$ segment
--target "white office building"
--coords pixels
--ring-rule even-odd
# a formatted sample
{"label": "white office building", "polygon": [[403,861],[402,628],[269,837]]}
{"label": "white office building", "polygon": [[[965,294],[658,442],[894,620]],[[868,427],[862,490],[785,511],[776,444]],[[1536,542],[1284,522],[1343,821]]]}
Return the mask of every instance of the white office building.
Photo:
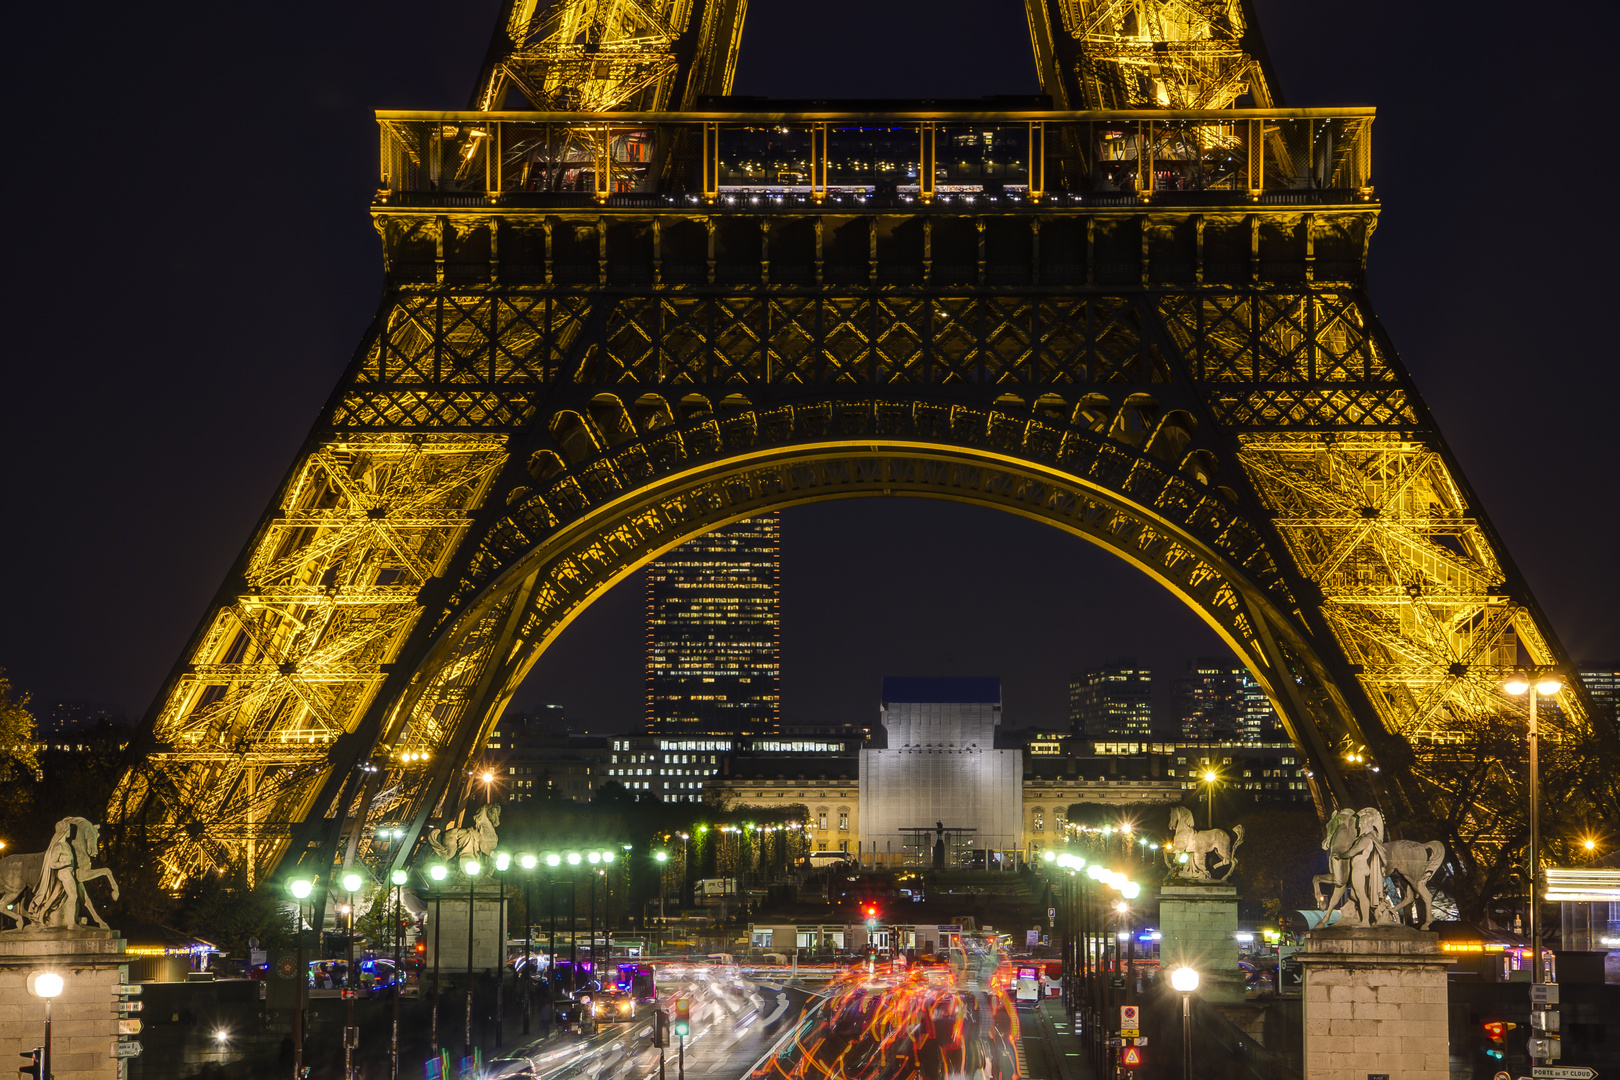
{"label": "white office building", "polygon": [[927,865],[942,857],[945,865],[996,868],[1017,857],[1023,845],[1022,750],[996,750],[994,737],[1001,720],[1000,681],[995,678],[886,678],[880,719],[887,736],[887,748],[861,750],[859,820],[863,861],[880,865]]}

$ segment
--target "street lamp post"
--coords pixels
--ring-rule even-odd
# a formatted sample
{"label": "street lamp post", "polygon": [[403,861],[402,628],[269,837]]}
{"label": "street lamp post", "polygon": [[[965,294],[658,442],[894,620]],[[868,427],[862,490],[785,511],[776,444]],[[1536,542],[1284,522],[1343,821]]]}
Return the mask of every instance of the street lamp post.
{"label": "street lamp post", "polygon": [[42,1055],[39,1063],[40,1071],[39,1080],[49,1080],[54,1069],[52,1039],[52,1005],[54,998],[62,993],[65,987],[65,981],[61,975],[53,972],[37,972],[30,975],[27,980],[27,987],[31,993],[45,1000],[45,1013]]}
{"label": "street lamp post", "polygon": [[355,919],[355,895],[364,884],[364,879],[357,873],[350,871],[343,876],[341,883],[345,891],[349,894],[348,911],[348,931],[346,937],[346,957],[345,988],[342,995],[346,998],[346,1019],[344,1036],[345,1058],[345,1079],[350,1080],[354,1079],[353,1054],[358,1042],[358,1032],[354,1018],[354,1005],[357,989],[353,942]]}
{"label": "street lamp post", "polygon": [[666,871],[665,867],[668,859],[668,853],[664,849],[655,853],[655,860],[658,865],[660,892],[659,898],[660,902],[659,916],[660,934],[660,952],[662,948],[666,915],[665,907],[666,887]]}
{"label": "street lamp post", "polygon": [[497,978],[495,1010],[495,1048],[502,1046],[504,1034],[504,969],[506,961],[507,927],[507,896],[506,873],[510,866],[510,854],[498,852],[495,858],[495,867],[500,879],[497,964],[496,973]]}
{"label": "street lamp post", "polygon": [[532,873],[539,862],[533,854],[526,854],[520,857],[520,865],[525,872],[524,877],[525,950],[524,959],[523,1003],[523,1035],[530,1034],[532,1006],[532,942],[533,916],[531,902]]}
{"label": "street lamp post", "polygon": [[557,972],[556,909],[555,887],[556,883],[556,869],[561,863],[561,857],[556,854],[550,854],[545,858],[548,869],[548,897],[549,937],[547,979],[548,993],[548,1010],[554,1010],[557,990],[556,979]]}
{"label": "street lamp post", "polygon": [[[578,982],[577,918],[576,909],[577,880],[571,872],[569,876],[568,921],[570,944],[570,967],[568,984],[571,995],[577,988]],[[567,856],[567,862],[571,870],[581,865],[582,857],[578,852],[570,852]]]}
{"label": "street lamp post", "polygon": [[1183,1027],[1183,1080],[1192,1080],[1192,1033],[1190,1015],[1190,996],[1198,987],[1200,979],[1197,970],[1183,966],[1172,971],[1170,976],[1172,988],[1181,994]]}
{"label": "street lamp post", "polygon": [[1538,732],[1538,695],[1556,695],[1562,688],[1562,681],[1550,673],[1514,674],[1502,682],[1502,689],[1512,696],[1528,695],[1528,718],[1527,739],[1528,761],[1528,813],[1530,857],[1530,898],[1528,914],[1528,928],[1532,951],[1532,983],[1542,983],[1543,977],[1539,924],[1539,907],[1541,876],[1540,866]]}
{"label": "street lamp post", "polygon": [[1206,787],[1206,795],[1208,822],[1208,826],[1211,830],[1215,827],[1213,817],[1213,789],[1218,778],[1216,773],[1211,769],[1204,773],[1203,780]]}
{"label": "street lamp post", "polygon": [[402,887],[409,878],[405,870],[394,870],[391,875],[395,895],[394,918],[394,980],[392,1010],[391,1080],[399,1080],[399,1034],[400,996],[402,991],[403,975],[402,952],[401,897]]}
{"label": "street lamp post", "polygon": [[433,1057],[438,1057],[440,1050],[439,1028],[440,978],[439,974],[441,929],[440,907],[442,884],[447,875],[447,868],[440,864],[434,864],[429,871],[429,876],[433,884],[434,911],[433,915],[434,937],[433,982],[433,1000],[431,1014],[431,1041]]}
{"label": "street lamp post", "polygon": [[588,947],[590,958],[591,973],[600,983],[600,974],[598,968],[598,957],[596,943],[596,912],[595,903],[596,881],[600,872],[597,868],[601,865],[601,853],[593,851],[588,853],[587,858],[592,866],[588,896]]}
{"label": "street lamp post", "polygon": [[474,916],[476,879],[482,868],[477,861],[468,859],[464,862],[462,869],[468,880],[468,925],[466,977],[464,1019],[464,1059],[470,1059],[473,1053],[472,1017],[473,1013],[473,984]]}
{"label": "street lamp post", "polygon": [[308,976],[304,948],[304,913],[303,901],[310,896],[313,888],[312,882],[306,879],[295,879],[289,883],[289,890],[295,899],[296,912],[295,919],[297,973],[296,978],[296,1009],[293,1022],[294,1080],[302,1080],[303,1038],[303,1028]]}

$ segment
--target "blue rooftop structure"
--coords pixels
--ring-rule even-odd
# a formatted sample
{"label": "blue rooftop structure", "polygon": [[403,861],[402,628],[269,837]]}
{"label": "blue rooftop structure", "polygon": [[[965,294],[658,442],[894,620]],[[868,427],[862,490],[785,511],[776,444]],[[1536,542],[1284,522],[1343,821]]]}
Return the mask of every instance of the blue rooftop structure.
{"label": "blue rooftop structure", "polygon": [[1001,704],[1000,677],[900,677],[890,676],[883,679],[882,690],[882,704],[899,703],[932,704]]}

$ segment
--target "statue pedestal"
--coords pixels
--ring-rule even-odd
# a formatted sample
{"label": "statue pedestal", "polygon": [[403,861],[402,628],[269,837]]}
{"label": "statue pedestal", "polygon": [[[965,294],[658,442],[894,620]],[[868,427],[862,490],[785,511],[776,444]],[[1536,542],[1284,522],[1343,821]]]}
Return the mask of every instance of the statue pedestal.
{"label": "statue pedestal", "polygon": [[124,942],[116,931],[81,928],[32,928],[0,932],[0,1059],[19,1064],[20,1055],[43,1043],[46,1002],[27,991],[28,975],[48,971],[61,975],[66,986],[52,1004],[52,1073],[55,1080],[119,1080],[121,1064],[114,1051],[118,1032],[117,987],[126,981],[128,959],[124,952]]}
{"label": "statue pedestal", "polygon": [[1304,950],[1297,955],[1304,968],[1305,1080],[1364,1080],[1370,1074],[1384,1074],[1391,1080],[1447,1080],[1449,1074],[1446,957],[1438,947],[1438,934],[1392,925],[1317,929],[1309,932]]}
{"label": "statue pedestal", "polygon": [[1161,971],[1167,972],[1183,964],[1197,969],[1200,975],[1199,997],[1217,1004],[1240,1003],[1245,1000],[1243,976],[1238,964],[1237,918],[1238,898],[1236,887],[1220,883],[1163,885],[1160,890]]}
{"label": "statue pedestal", "polygon": [[[425,933],[426,949],[424,970],[432,971],[435,960],[435,949],[443,978],[464,974],[468,966],[468,928],[469,898],[465,886],[458,890],[446,890],[439,899],[427,899],[428,917]],[[472,905],[472,969],[476,972],[493,971],[502,964],[501,893],[498,886],[481,884],[476,891]],[[560,907],[560,914],[566,914],[566,901]],[[437,930],[433,924],[435,918],[441,921]],[[507,916],[511,914],[508,900]]]}

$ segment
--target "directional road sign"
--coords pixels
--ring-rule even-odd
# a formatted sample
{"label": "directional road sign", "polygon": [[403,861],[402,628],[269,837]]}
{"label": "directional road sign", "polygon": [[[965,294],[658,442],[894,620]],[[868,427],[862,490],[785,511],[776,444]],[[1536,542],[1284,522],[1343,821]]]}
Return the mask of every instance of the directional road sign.
{"label": "directional road sign", "polygon": [[1532,1073],[1535,1080],[1595,1080],[1599,1073],[1590,1067],[1559,1066],[1533,1067]]}
{"label": "directional road sign", "polygon": [[125,1058],[138,1056],[142,1051],[142,1043],[137,1040],[129,1040],[116,1043],[114,1047],[114,1058]]}
{"label": "directional road sign", "polygon": [[1536,1005],[1559,1005],[1559,985],[1555,983],[1531,984],[1531,1004]]}

